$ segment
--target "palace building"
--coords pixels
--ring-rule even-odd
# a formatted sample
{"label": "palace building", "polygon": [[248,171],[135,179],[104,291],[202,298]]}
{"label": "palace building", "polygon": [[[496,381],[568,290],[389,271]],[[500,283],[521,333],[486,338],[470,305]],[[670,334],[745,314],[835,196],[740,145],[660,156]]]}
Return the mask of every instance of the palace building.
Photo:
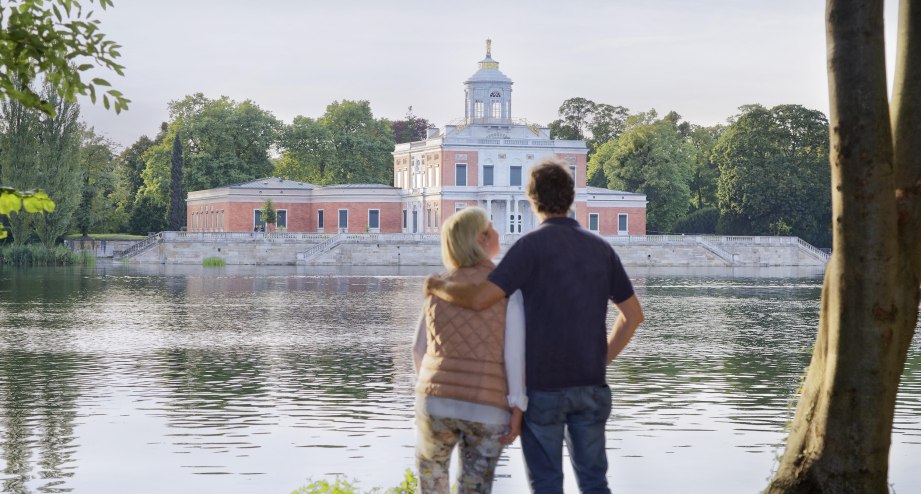
{"label": "palace building", "polygon": [[442,222],[456,211],[468,206],[479,206],[489,211],[497,232],[514,234],[525,233],[538,224],[523,191],[531,167],[545,157],[555,155],[567,161],[575,179],[576,192],[572,215],[585,227],[602,235],[646,235],[646,195],[586,186],[586,146],[584,140],[551,140],[548,128],[512,118],[512,81],[499,70],[499,63],[491,57],[491,45],[487,40],[486,55],[473,75],[464,82],[464,120],[441,129],[429,128],[426,140],[396,145],[393,153],[394,165],[393,186],[380,184],[356,184],[321,186],[274,177],[189,193],[187,201],[187,230],[199,232],[231,232],[252,231],[261,225],[260,210],[269,197],[278,211],[277,226],[290,232],[407,233],[437,233]]}

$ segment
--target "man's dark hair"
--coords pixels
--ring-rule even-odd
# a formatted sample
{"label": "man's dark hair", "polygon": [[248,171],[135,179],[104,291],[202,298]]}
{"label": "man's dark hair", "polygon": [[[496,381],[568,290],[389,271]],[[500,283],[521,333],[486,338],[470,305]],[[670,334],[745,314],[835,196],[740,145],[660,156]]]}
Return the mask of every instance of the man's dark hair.
{"label": "man's dark hair", "polygon": [[573,202],[575,191],[573,178],[568,169],[568,163],[555,157],[542,160],[531,169],[529,181],[527,185],[527,195],[538,212],[553,215],[567,214]]}

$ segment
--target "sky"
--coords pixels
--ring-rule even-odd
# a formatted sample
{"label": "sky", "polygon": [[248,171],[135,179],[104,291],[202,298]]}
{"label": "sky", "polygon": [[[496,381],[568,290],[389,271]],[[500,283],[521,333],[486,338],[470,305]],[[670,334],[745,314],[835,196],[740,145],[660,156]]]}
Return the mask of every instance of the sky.
{"label": "sky", "polygon": [[[440,127],[463,118],[463,81],[475,72],[485,53],[485,39],[492,39],[492,57],[500,63],[500,70],[513,80],[512,117],[545,125],[557,118],[558,107],[566,98],[579,97],[628,108],[632,113],[654,109],[661,115],[673,110],[693,124],[722,124],[744,104],[798,104],[828,113],[823,0],[530,0],[442,2],[409,0],[259,0],[115,0],[115,6],[95,14],[107,36],[120,44],[125,76],[96,71],[132,100],[129,110],[118,115],[86,100],[80,102],[84,121],[121,146],[129,146],[142,135],[155,136],[161,122],[169,120],[167,103],[201,91],[209,98],[225,96],[237,101],[250,100],[288,124],[297,115],[319,118],[333,100],[368,100],[376,118],[402,119],[411,105],[413,113]],[[896,1],[886,5],[887,49],[892,64]]]}

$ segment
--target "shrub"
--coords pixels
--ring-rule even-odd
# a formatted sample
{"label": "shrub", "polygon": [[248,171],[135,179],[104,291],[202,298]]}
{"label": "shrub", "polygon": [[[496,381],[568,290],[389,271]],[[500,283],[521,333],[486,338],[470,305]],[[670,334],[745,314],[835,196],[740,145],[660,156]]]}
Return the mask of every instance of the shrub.
{"label": "shrub", "polygon": [[202,264],[206,267],[225,267],[226,263],[225,259],[220,257],[208,257],[203,259]]}
{"label": "shrub", "polygon": [[[357,484],[343,480],[337,476],[333,483],[326,480],[315,481],[292,492],[291,494],[361,494]],[[413,471],[406,468],[403,481],[398,486],[390,488],[385,491],[378,487],[373,488],[365,492],[365,494],[415,494],[417,490],[418,482]]]}
{"label": "shrub", "polygon": [[46,249],[42,244],[28,244],[24,245],[7,245],[0,248],[0,264],[7,265],[24,267],[29,266],[45,266],[68,265],[76,264],[80,260],[79,256],[65,247],[60,245],[56,246],[52,249]]}

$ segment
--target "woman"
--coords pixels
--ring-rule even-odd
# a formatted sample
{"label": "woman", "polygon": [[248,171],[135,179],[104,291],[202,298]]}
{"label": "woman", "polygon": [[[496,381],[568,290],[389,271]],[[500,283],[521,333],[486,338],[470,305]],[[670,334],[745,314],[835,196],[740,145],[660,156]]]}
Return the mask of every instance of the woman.
{"label": "woman", "polygon": [[[520,431],[522,412],[528,407],[524,380],[524,311],[520,291],[507,299],[479,312],[454,306],[435,297],[426,297],[414,345],[414,362],[417,375],[416,419],[418,430],[416,454],[421,493],[449,493],[449,461],[455,445],[459,445],[460,455],[457,491],[461,493],[490,493],[495,470],[503,446],[512,442]],[[449,217],[442,226],[442,258],[447,270],[442,276],[450,280],[477,283],[485,279],[495,266],[490,260],[499,253],[499,238],[483,209],[466,208]]]}

